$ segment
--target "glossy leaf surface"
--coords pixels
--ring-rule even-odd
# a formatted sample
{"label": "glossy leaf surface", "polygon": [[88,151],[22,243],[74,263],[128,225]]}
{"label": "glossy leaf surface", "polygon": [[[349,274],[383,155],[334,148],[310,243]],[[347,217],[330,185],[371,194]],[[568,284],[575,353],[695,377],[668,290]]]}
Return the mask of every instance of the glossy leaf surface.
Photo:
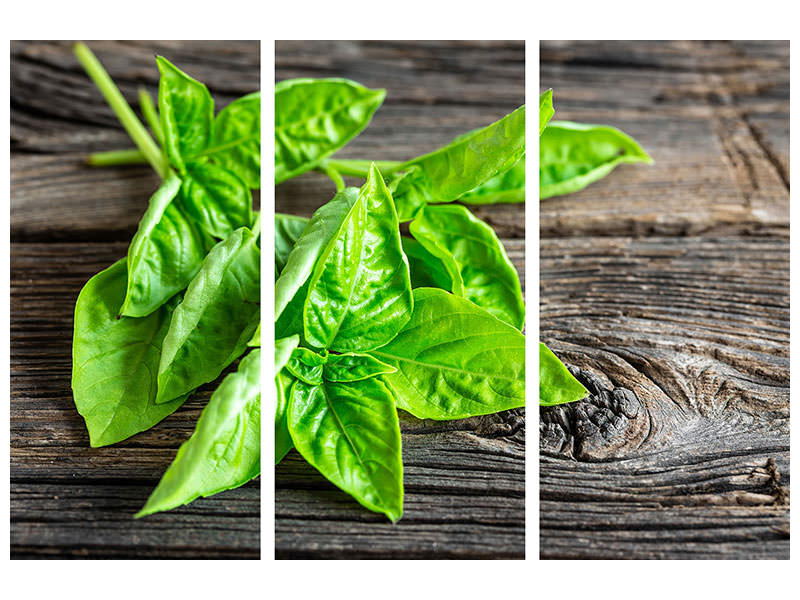
{"label": "glossy leaf surface", "polygon": [[77,410],[85,420],[92,447],[109,445],[123,440],[154,425],[176,410],[186,398],[186,394],[166,404],[156,404],[157,383],[156,378],[163,339],[167,332],[176,301],[167,303],[144,318],[117,317],[127,289],[126,258],[92,277],[81,290],[75,308],[73,347],[72,389]]}
{"label": "glossy leaf surface", "polygon": [[274,369],[276,389],[275,425],[275,465],[289,452],[293,446],[286,421],[287,398],[294,379],[284,369],[293,351],[299,345],[299,336],[296,335],[275,340]]}
{"label": "glossy leaf surface", "polygon": [[243,353],[260,320],[260,252],[253,232],[241,227],[211,250],[196,276],[189,285],[182,301],[175,310],[164,343],[158,371],[158,402],[164,402],[194,389],[204,383],[214,380],[224,368]]}
{"label": "glossy leaf surface", "polygon": [[511,169],[496,175],[481,185],[459,198],[460,202],[473,205],[478,205],[502,203],[520,203],[525,201],[525,173],[526,163],[524,155]]}
{"label": "glossy leaf surface", "polygon": [[[316,211],[289,254],[284,268],[275,284],[275,320],[277,321],[286,308],[309,279],[316,263],[325,248],[342,227],[358,197],[358,188],[348,188],[338,193],[330,202],[325,204]],[[306,300],[304,295],[300,305]]]}
{"label": "glossy leaf surface", "polygon": [[400,429],[392,395],[383,383],[376,377],[353,383],[324,383],[318,386],[310,386],[300,381],[293,384],[288,411],[288,425],[294,445],[303,457],[333,484],[351,495],[361,504],[371,510],[383,513],[395,522],[402,515],[403,490]]}
{"label": "glossy leaf surface", "polygon": [[467,300],[434,288],[414,289],[414,311],[411,320],[389,344],[370,353],[380,360],[396,367],[398,372],[382,376],[396,398],[397,406],[420,418],[441,419],[457,419],[521,407],[525,405],[525,338],[519,331]]}
{"label": "glossy leaf surface", "polygon": [[506,171],[519,161],[525,150],[525,107],[522,106],[491,125],[456,139],[452,143],[429,154],[407,161],[397,170],[404,172],[393,179],[391,188],[401,222],[410,219],[425,203],[441,203],[455,200],[498,174]]}
{"label": "glossy leaf surface", "polygon": [[552,100],[553,90],[550,89],[540,94],[539,113],[539,136],[541,136],[548,123],[555,113]]}
{"label": "glossy leaf surface", "polygon": [[127,292],[120,313],[127,316],[141,317],[149,314],[186,287],[199,268],[213,241],[185,212],[180,201],[174,200],[180,191],[181,181],[173,175],[166,180],[153,196],[128,249],[128,273]]}
{"label": "glossy leaf surface", "polygon": [[237,175],[249,188],[260,189],[261,110],[260,92],[255,92],[237,99],[221,110],[214,121],[213,130],[212,147],[207,150],[215,161],[223,167]]}
{"label": "glossy leaf surface", "polygon": [[519,278],[501,242],[492,228],[474,216],[466,207],[459,205],[430,205],[421,210],[409,226],[410,232],[428,251],[441,259],[446,268],[450,270],[453,281],[460,282],[463,287],[454,284],[453,292],[457,295],[463,295],[502,320],[520,329],[524,323],[525,309]]}
{"label": "glossy leaf surface", "polygon": [[581,400],[590,394],[588,390],[575,378],[550,349],[540,342],[539,347],[539,404],[543,406],[549,406]]}
{"label": "glossy leaf surface", "polygon": [[295,79],[279,82],[275,87],[275,182],[279,183],[314,168],[319,162],[343,146],[364,129],[385,97],[385,89],[371,90],[349,79]]}
{"label": "glossy leaf surface", "polygon": [[381,375],[396,372],[395,368],[371,356],[357,353],[347,353],[345,354],[331,354],[324,366],[324,380],[331,382],[355,382]]}
{"label": "glossy leaf surface", "polygon": [[284,370],[277,373],[276,378],[275,377],[276,391],[275,430],[275,457],[274,464],[278,464],[293,447],[293,443],[288,429],[287,420],[287,415],[288,397],[295,379]]}
{"label": "glossy leaf surface", "polygon": [[187,214],[199,224],[207,234],[219,239],[227,238],[236,228],[253,226],[252,194],[250,190],[239,177],[226,169],[210,163],[188,163],[181,192],[181,198]]}
{"label": "glossy leaf surface", "polygon": [[162,57],[157,55],[156,59],[160,73],[158,101],[161,122],[164,138],[164,148],[171,163],[182,173],[185,168],[186,160],[203,151],[210,143],[214,111],[214,101],[205,85],[192,78]]}
{"label": "glossy leaf surface", "polygon": [[318,385],[322,383],[323,375],[323,367],[327,361],[327,352],[323,355],[318,354],[307,348],[301,347],[297,347],[292,353],[284,368],[294,377],[310,385]]}
{"label": "glossy leaf surface", "polygon": [[[442,260],[428,251],[416,240],[405,236],[401,238],[403,250],[406,255],[409,265],[412,287],[436,287],[447,290],[453,290],[453,280]],[[452,269],[455,273],[458,269]],[[463,282],[459,285],[463,287]]]}
{"label": "glossy leaf surface", "polygon": [[619,164],[644,162],[650,164],[652,160],[636,141],[621,131],[612,127],[585,124],[562,121],[553,121],[545,129],[540,138],[540,198],[545,199],[578,191],[606,176]]}
{"label": "glossy leaf surface", "polygon": [[276,213],[274,226],[275,230],[275,236],[274,249],[276,273],[278,276],[285,266],[289,256],[296,242],[309,222],[308,218],[291,215]]}
{"label": "glossy leaf surface", "polygon": [[240,486],[260,474],[260,420],[261,416],[260,349],[255,349],[242,359],[236,372],[228,374],[212,395],[201,415],[192,436],[182,444],[176,456],[137,517],[171,509],[187,503],[201,496],[205,497]]}
{"label": "glossy leaf surface", "polygon": [[391,196],[378,169],[373,165],[364,185],[360,188],[358,198],[338,232],[322,253],[309,283],[309,290],[304,307],[304,329],[306,341],[313,346],[340,351],[364,351],[386,344],[407,321],[413,305],[408,264],[402,250],[399,232],[399,224]]}

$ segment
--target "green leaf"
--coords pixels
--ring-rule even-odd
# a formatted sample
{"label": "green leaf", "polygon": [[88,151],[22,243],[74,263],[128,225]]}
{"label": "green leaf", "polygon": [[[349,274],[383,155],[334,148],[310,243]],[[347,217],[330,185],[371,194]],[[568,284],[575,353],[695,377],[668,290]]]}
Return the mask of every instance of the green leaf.
{"label": "green leaf", "polygon": [[549,406],[581,400],[589,394],[588,390],[575,378],[550,349],[540,342],[539,347],[539,405],[544,406]]}
{"label": "green leaf", "polygon": [[520,203],[525,201],[525,173],[526,163],[524,155],[512,168],[493,177],[481,185],[459,198],[460,202],[472,205],[480,205],[502,203]]}
{"label": "green leaf", "polygon": [[291,437],[288,429],[286,412],[288,404],[288,396],[295,379],[284,370],[277,373],[275,380],[277,397],[275,417],[275,464],[277,465],[293,447]]}
{"label": "green leaf", "polygon": [[74,399],[78,412],[84,417],[92,447],[104,446],[118,442],[151,427],[176,410],[187,399],[188,393],[166,404],[155,404],[157,385],[156,378],[163,339],[167,332],[176,301],[165,304],[147,316],[141,318],[117,317],[127,289],[126,259],[122,259],[91,278],[82,289],[76,302],[74,323],[72,385]]}
{"label": "green leaf", "polygon": [[[412,287],[436,287],[447,290],[452,290],[454,285],[453,280],[450,275],[442,260],[428,251],[415,239],[407,237],[401,237],[403,250],[406,255],[409,265]],[[463,282],[459,285],[463,287]]]}
{"label": "green leaf", "polygon": [[539,136],[541,136],[548,123],[555,113],[552,100],[553,90],[550,89],[540,94],[539,119]]}
{"label": "green leaf", "polygon": [[292,353],[299,343],[299,336],[294,335],[288,337],[276,339],[275,340],[274,370],[275,374],[279,373],[285,366],[287,364]]}
{"label": "green leaf", "polygon": [[201,415],[192,436],[182,444],[177,454],[143,508],[135,516],[139,517],[174,508],[186,504],[199,497],[205,497],[241,486],[260,474],[260,412],[261,396],[260,373],[260,349],[253,349],[240,363],[237,372],[228,374],[212,395]]}
{"label": "green leaf", "polygon": [[378,169],[373,165],[366,182],[359,191],[358,198],[336,235],[328,244],[320,256],[309,283],[309,290],[304,306],[304,332],[306,341],[313,346],[342,352],[367,350],[381,346],[391,339],[408,320],[413,305],[408,264],[402,250],[399,232],[399,225],[392,198]]}
{"label": "green leaf", "polygon": [[359,381],[380,375],[396,372],[395,368],[369,355],[353,353],[345,354],[330,354],[324,366],[324,380],[331,382],[352,382]]}
{"label": "green leaf", "polygon": [[352,383],[337,383],[325,382],[317,387],[298,381],[293,384],[288,411],[288,424],[294,446],[304,458],[332,483],[352,496],[368,509],[385,514],[394,522],[402,516],[403,490],[400,429],[392,395],[383,383],[376,377]]}
{"label": "green leaf", "polygon": [[259,189],[260,185],[261,114],[260,92],[255,92],[237,99],[221,110],[214,121],[212,147],[206,150],[205,155],[209,155],[224,168],[234,173],[250,188]]}
{"label": "green leaf", "polygon": [[147,209],[128,249],[128,271],[127,292],[120,313],[125,316],[142,317],[151,313],[173,296],[185,288],[196,273],[213,241],[187,215],[180,201],[175,201],[181,186],[180,180],[174,175],[167,179],[151,198]]}
{"label": "green leaf", "polygon": [[261,347],[261,341],[260,322],[254,333],[252,338],[247,342],[247,346],[252,347]]}
{"label": "green leaf", "polygon": [[[316,211],[289,253],[285,266],[275,284],[275,320],[277,321],[289,304],[303,287],[311,275],[320,255],[344,224],[357,200],[359,192],[358,188],[347,188],[339,193],[330,201]],[[301,308],[305,298],[305,294],[299,300]],[[278,333],[276,324],[276,337]]]}
{"label": "green leaf", "polygon": [[243,227],[251,227],[253,223],[252,195],[250,190],[239,177],[223,168],[210,163],[188,163],[181,192],[181,200],[187,214],[192,218],[210,235],[220,239],[226,238],[236,229]]}
{"label": "green leaf", "polygon": [[173,314],[168,333],[164,339],[163,349],[158,371],[158,403],[165,402],[217,378],[222,370],[245,351],[247,342],[253,335],[260,319],[260,253],[254,234],[246,228],[240,228],[211,250],[197,274],[189,285],[182,301]]}
{"label": "green leaf", "polygon": [[516,329],[469,301],[435,288],[414,289],[414,311],[411,320],[390,343],[370,354],[398,369],[396,373],[383,375],[383,379],[394,395],[398,406],[417,417],[443,420],[463,418],[521,407],[525,405],[525,337]]}
{"label": "green leaf", "polygon": [[425,204],[450,202],[462,196],[496,175],[510,169],[523,156],[525,149],[525,105],[492,124],[456,139],[448,145],[433,152],[406,162],[397,171],[405,172],[394,177],[390,186],[401,221],[410,220]]}
{"label": "green leaf", "polygon": [[618,164],[644,162],[651,165],[652,160],[636,141],[619,130],[612,127],[559,121],[553,121],[545,129],[540,138],[540,198],[544,199],[578,191],[608,175]]}
{"label": "green leaf", "polygon": [[457,295],[466,297],[502,320],[520,329],[524,324],[525,308],[519,279],[515,268],[509,259],[501,242],[491,227],[474,216],[466,207],[459,205],[429,205],[419,212],[409,227],[410,232],[430,253],[441,259],[454,281],[453,292]]}
{"label": "green leaf", "polygon": [[327,361],[328,357],[327,352],[321,355],[307,348],[301,347],[297,347],[293,352],[285,366],[286,370],[297,379],[311,385],[318,385],[322,383],[323,377],[323,367]]}
{"label": "green leaf", "polygon": [[158,101],[161,124],[164,136],[164,146],[167,156],[176,169],[183,173],[185,169],[185,161],[206,149],[211,138],[214,109],[214,102],[206,86],[186,74],[160,55],[156,59],[160,73]]}
{"label": "green leaf", "polygon": [[312,169],[321,161],[345,145],[366,127],[385,96],[385,89],[371,90],[351,80],[331,78],[327,79],[295,79],[279,82],[275,87],[275,180],[276,184]]}
{"label": "green leaf", "polygon": [[276,274],[279,275],[286,265],[288,257],[297,241],[300,237],[309,221],[307,218],[284,214],[275,213],[275,242],[274,247]]}

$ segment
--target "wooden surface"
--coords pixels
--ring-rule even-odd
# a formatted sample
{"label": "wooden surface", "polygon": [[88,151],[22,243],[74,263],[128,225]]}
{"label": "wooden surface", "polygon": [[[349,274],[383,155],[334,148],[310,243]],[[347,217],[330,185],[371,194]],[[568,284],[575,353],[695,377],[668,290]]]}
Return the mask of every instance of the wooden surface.
{"label": "wooden surface", "polygon": [[[258,558],[260,554],[260,506],[259,481],[169,512],[135,520],[131,517],[143,504],[184,440],[188,439],[214,385],[205,386],[172,415],[148,431],[110,447],[91,449],[84,423],[74,406],[70,387],[73,310],[79,290],[92,275],[122,257],[158,180],[149,166],[91,169],[81,162],[87,152],[131,147],[131,143],[97,90],[72,55],[70,43],[24,42],[11,44],[11,432],[11,558]],[[154,54],[160,53],[208,85],[219,109],[238,96],[260,88],[258,42],[90,42],[90,46],[136,109],[136,89],[143,84],[154,95],[158,86]]]}
{"label": "wooden surface", "polygon": [[788,208],[789,46],[780,42],[542,42],[540,88],[554,88],[555,118],[613,125],[634,136],[656,161],[653,166],[625,165],[580,193],[541,201],[541,338],[574,369],[593,394],[588,400],[561,407],[540,409],[540,554],[542,558],[789,558],[789,213]]}
{"label": "wooden surface", "polygon": [[[524,556],[524,410],[518,410],[490,416],[450,422],[421,421],[401,413],[406,512],[395,526],[379,514],[371,513],[329,483],[293,451],[276,468],[276,557],[281,558],[520,558]],[[425,42],[277,42],[276,47],[276,80],[297,77],[347,77],[373,88],[387,88],[387,98],[367,129],[341,152],[342,157],[394,160],[407,159],[444,145],[457,135],[495,121],[524,102],[524,44],[511,42]],[[326,176],[307,174],[276,187],[276,211],[308,216],[333,197],[334,188]],[[477,207],[474,212],[496,228],[521,276],[524,270],[524,205]]]}

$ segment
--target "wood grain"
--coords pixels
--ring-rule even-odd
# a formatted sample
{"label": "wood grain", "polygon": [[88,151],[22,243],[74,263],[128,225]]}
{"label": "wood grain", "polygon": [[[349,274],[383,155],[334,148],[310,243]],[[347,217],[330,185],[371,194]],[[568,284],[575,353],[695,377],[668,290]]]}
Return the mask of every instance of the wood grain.
{"label": "wood grain", "polygon": [[[142,506],[184,440],[188,438],[215,385],[204,386],[182,407],[153,428],[114,446],[90,449],[85,424],[75,408],[70,387],[73,311],[79,290],[91,276],[125,255],[128,244],[158,182],[149,167],[93,169],[82,164],[87,151],[129,147],[131,142],[73,56],[69,42],[14,42],[11,46],[11,266],[10,327],[11,557],[21,558],[258,558],[260,554],[260,504],[259,481],[169,512],[134,520],[133,515]],[[259,88],[259,44],[255,42],[91,42],[91,47],[133,103],[139,84],[154,92],[158,76],[152,55],[160,52],[208,84],[220,107],[237,96]]]}
{"label": "wood grain", "polygon": [[656,159],[652,167],[626,165],[582,192],[541,202],[540,313],[541,338],[563,359],[591,392],[589,399],[570,405],[540,409],[540,557],[549,558],[775,559],[789,557],[789,369],[788,44],[777,42],[542,42],[541,84],[553,88],[557,118],[615,125],[634,136]]}
{"label": "wood grain", "polygon": [[[326,481],[293,451],[276,467],[276,557],[281,558],[351,559],[356,558],[430,559],[443,558],[522,558],[524,554],[524,411],[520,410],[452,422],[421,421],[401,412],[403,443],[405,496],[403,517],[396,525],[366,510]],[[408,159],[433,150],[466,131],[489,124],[524,103],[524,44],[511,42],[276,42],[276,80],[294,77],[348,77],[372,88],[387,88],[386,99],[367,129],[340,152],[342,157],[394,160]],[[334,188],[326,177],[312,172],[276,186],[276,211],[308,216],[333,196]],[[521,276],[524,271],[524,205],[499,205],[475,208],[474,212],[496,229]]]}

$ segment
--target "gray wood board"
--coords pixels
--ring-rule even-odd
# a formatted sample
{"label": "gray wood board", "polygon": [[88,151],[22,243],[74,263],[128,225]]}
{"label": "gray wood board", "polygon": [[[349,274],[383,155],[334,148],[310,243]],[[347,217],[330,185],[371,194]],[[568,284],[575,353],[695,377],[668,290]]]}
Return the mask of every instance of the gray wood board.
{"label": "gray wood board", "polygon": [[[524,556],[524,410],[450,422],[419,421],[402,412],[405,498],[404,517],[394,526],[383,517],[367,511],[305,464],[294,450],[276,469],[276,557],[281,558],[520,558]],[[524,102],[524,44],[520,42],[276,42],[276,81],[296,77],[348,77],[372,88],[387,88],[386,100],[365,130],[336,156],[382,160],[404,160],[436,149],[460,134],[495,121]],[[309,173],[276,186],[276,211],[307,216],[333,196],[334,185],[323,175]],[[491,224],[501,238],[521,276],[524,270],[524,205],[499,205],[474,208],[473,212]]]}
{"label": "gray wood board", "polygon": [[[258,558],[260,554],[260,480],[176,510],[136,520],[131,517],[144,503],[183,441],[189,437],[214,385],[203,386],[187,403],[155,427],[114,446],[90,449],[84,422],[74,407],[70,385],[73,308],[81,287],[91,276],[125,255],[128,244],[158,182],[150,167],[90,168],[82,164],[86,152],[132,147],[132,143],[72,54],[70,42],[12,42],[11,47],[11,266],[10,327],[11,557],[16,558]],[[155,94],[158,76],[153,56],[159,52],[208,85],[219,106],[260,87],[259,42],[90,42],[90,46],[136,109],[136,89],[141,84]]]}
{"label": "gray wood board", "polygon": [[592,395],[581,403],[540,409],[540,554],[541,558],[789,558],[789,357],[788,42],[542,42],[540,68],[542,89],[553,87],[556,118],[613,125],[634,136],[655,159],[654,166],[626,165],[579,193],[541,201],[540,335],[588,387]]}

